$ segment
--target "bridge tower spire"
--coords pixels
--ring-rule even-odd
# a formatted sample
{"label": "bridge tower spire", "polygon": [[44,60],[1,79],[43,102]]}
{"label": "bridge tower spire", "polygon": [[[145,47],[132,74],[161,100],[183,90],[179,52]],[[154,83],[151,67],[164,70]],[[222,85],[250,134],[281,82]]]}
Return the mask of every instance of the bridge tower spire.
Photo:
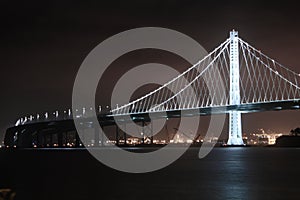
{"label": "bridge tower spire", "polygon": [[[238,32],[234,30],[230,32],[230,97],[229,104],[232,105],[240,105],[240,85],[239,81],[240,77],[239,70],[239,49]],[[241,112],[237,111],[230,111],[229,116],[229,138],[227,144],[230,145],[243,145],[242,134]]]}

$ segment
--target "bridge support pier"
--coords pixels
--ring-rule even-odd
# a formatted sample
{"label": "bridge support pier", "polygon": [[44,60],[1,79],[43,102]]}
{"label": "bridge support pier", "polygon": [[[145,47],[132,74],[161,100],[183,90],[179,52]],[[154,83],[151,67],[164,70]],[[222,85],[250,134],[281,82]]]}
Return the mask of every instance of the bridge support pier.
{"label": "bridge support pier", "polygon": [[142,124],[142,144],[146,143],[145,142],[145,122],[143,119]]}
{"label": "bridge support pier", "polygon": [[94,131],[94,146],[97,147],[99,146],[100,136],[100,129],[99,131],[96,127]]}
{"label": "bridge support pier", "polygon": [[244,145],[244,143],[242,139],[242,129],[241,116],[241,112],[237,111],[231,111],[229,114],[229,138],[227,144],[228,145]]}
{"label": "bridge support pier", "polygon": [[116,142],[116,145],[119,145],[119,139],[120,141],[119,134],[119,129],[118,124],[114,125],[116,126],[116,140],[115,138]]}
{"label": "bridge support pier", "polygon": [[124,125],[123,137],[124,139],[124,145],[127,145],[127,141],[126,128],[126,122]]}
{"label": "bridge support pier", "polygon": [[[238,32],[234,31],[230,31],[230,96],[229,100],[230,105],[240,105],[240,88],[239,57],[239,47]],[[241,112],[237,111],[231,111],[229,114],[229,138],[227,144],[228,145],[243,145],[242,134]]]}

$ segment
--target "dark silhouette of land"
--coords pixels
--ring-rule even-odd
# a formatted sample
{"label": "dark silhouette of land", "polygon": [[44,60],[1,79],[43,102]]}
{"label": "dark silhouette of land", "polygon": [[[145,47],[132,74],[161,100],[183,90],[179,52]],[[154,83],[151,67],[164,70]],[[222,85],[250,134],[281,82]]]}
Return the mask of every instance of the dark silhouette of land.
{"label": "dark silhouette of land", "polygon": [[285,135],[281,136],[276,139],[276,146],[279,147],[300,147],[300,127],[296,127],[298,128],[293,129],[290,131],[290,135]]}

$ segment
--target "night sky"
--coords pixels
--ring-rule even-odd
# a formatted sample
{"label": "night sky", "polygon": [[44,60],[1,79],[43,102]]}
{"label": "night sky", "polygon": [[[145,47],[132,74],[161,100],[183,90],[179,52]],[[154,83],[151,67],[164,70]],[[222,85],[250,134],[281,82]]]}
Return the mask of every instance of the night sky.
{"label": "night sky", "polygon": [[[268,3],[263,3],[259,1],[196,1],[183,0],[173,1],[148,0],[142,1],[109,1],[110,3],[98,1],[14,1],[3,0],[0,4],[1,35],[0,40],[0,64],[0,88],[1,92],[0,139],[2,139],[6,128],[12,125],[19,117],[47,111],[62,110],[71,107],[71,99],[73,83],[78,69],[87,54],[97,45],[110,36],[132,28],[151,26],[170,28],[186,34],[198,41],[208,51],[212,50],[227,38],[230,30],[235,29],[239,31],[240,37],[262,51],[267,55],[296,72],[300,73],[300,63],[299,59],[300,45],[300,24],[299,7],[295,1],[283,1]],[[102,91],[97,94],[98,103],[103,105],[110,101],[105,92],[111,89],[123,70],[127,70],[133,65],[141,64],[151,61],[172,65],[179,70],[184,70],[188,65],[171,55],[161,56],[157,53],[147,52],[124,56],[110,68],[111,83],[106,81],[105,85],[106,91]],[[279,111],[243,115],[243,132],[255,131],[259,128],[269,129],[279,132],[286,132],[300,125],[300,111]]]}

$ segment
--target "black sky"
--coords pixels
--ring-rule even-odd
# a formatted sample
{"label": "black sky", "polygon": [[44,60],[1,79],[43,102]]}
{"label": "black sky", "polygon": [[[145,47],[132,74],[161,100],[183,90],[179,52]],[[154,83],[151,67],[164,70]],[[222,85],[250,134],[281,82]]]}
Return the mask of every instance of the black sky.
{"label": "black sky", "polygon": [[[300,24],[299,7],[296,1],[283,1],[268,3],[263,3],[259,1],[193,1],[189,0],[165,1],[154,0],[138,1],[47,1],[7,1],[0,1],[0,20],[1,24],[0,39],[0,71],[1,76],[0,83],[1,91],[0,140],[4,134],[5,129],[13,124],[18,117],[24,116],[40,112],[69,108],[71,104],[72,87],[77,71],[85,57],[95,46],[108,37],[125,30],[138,27],[151,26],[170,28],[184,33],[194,38],[209,51],[213,49],[228,36],[228,32],[233,28],[238,30],[240,37],[261,50],[269,56],[295,71],[300,72],[299,54],[300,50]],[[244,132],[254,131],[259,128],[272,129],[278,131],[288,131],[296,126],[300,126],[299,111],[285,111],[283,112],[271,112],[252,114],[244,117]],[[147,56],[136,55],[140,58],[148,58],[133,64],[141,64],[152,59],[158,60],[162,57],[145,52]],[[177,68],[182,67],[169,56],[160,62],[171,64],[177,63]],[[130,56],[124,62],[131,64]],[[101,103],[106,103],[104,97]],[[119,69],[122,65],[115,65]]]}

